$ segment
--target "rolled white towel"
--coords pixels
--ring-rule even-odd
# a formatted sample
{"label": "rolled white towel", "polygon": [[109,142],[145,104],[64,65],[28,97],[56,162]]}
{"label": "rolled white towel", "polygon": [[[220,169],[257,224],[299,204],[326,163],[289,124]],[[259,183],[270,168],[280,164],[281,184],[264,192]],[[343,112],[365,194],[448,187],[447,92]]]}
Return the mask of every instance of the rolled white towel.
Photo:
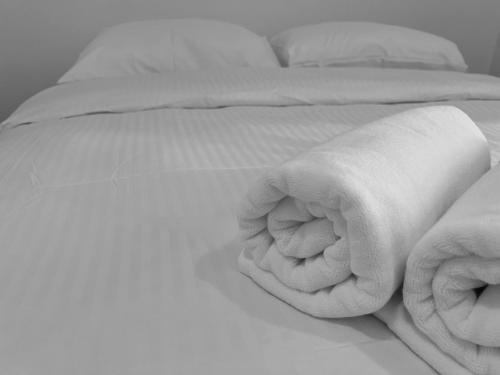
{"label": "rolled white towel", "polygon": [[487,375],[500,375],[500,165],[485,175],[465,193],[427,233],[418,243],[409,256],[403,291],[404,303],[411,318],[405,317],[401,304],[390,313],[383,313],[382,319],[418,354],[441,373],[449,375],[468,373]]}
{"label": "rolled white towel", "polygon": [[404,268],[409,252],[422,236],[461,194],[489,168],[490,162],[486,139],[468,116],[456,108],[445,106],[416,109],[374,122],[343,134],[269,171],[251,188],[240,209],[239,220],[244,249],[239,258],[239,269],[269,292],[306,313],[320,317],[342,317],[362,315],[376,311],[386,303],[402,281]]}

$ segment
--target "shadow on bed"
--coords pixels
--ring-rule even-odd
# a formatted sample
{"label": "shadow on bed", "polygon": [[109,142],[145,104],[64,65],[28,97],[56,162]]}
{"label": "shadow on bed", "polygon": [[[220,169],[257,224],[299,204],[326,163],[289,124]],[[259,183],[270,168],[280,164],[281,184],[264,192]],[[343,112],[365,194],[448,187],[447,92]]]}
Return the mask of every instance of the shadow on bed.
{"label": "shadow on bed", "polygon": [[[215,288],[244,312],[247,316],[261,320],[273,326],[304,334],[317,336],[331,343],[332,352],[342,347],[355,346],[367,356],[371,358],[390,374],[406,373],[408,364],[405,357],[413,363],[418,363],[420,370],[432,372],[425,363],[421,362],[388,330],[384,324],[372,316],[340,319],[325,319],[315,318],[299,311],[268,293],[258,286],[250,279],[239,272],[237,266],[237,260],[241,247],[238,241],[234,240],[227,244],[221,249],[215,249],[200,258],[196,265],[196,277],[208,283]],[[391,354],[387,352],[387,346],[381,344],[395,340],[398,347],[397,354],[406,354],[401,358],[390,360]]]}

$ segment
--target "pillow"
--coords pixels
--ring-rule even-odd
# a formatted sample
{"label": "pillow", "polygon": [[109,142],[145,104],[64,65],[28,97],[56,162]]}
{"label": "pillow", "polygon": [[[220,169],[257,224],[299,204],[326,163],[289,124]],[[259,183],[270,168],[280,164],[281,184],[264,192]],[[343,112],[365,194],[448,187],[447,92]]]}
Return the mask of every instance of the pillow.
{"label": "pillow", "polygon": [[292,67],[343,66],[353,66],[440,70],[451,70],[465,72],[468,68],[456,44],[444,38],[429,33],[407,28],[382,24],[361,22],[332,22],[289,29],[271,38],[271,44],[283,65]]}
{"label": "pillow", "polygon": [[216,21],[196,19],[176,19],[174,20],[158,20],[135,22],[120,24],[105,30],[84,49],[75,65],[59,79],[58,83],[101,77],[122,76],[153,73],[176,70],[199,69],[215,67],[280,67],[277,59],[267,40],[240,26]]}

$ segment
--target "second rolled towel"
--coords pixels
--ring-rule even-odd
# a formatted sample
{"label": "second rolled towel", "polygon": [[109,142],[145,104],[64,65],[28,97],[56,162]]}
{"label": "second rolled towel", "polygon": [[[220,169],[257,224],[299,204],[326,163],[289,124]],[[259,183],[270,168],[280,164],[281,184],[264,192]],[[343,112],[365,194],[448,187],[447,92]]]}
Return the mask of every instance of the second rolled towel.
{"label": "second rolled towel", "polygon": [[402,281],[405,263],[413,246],[449,207],[452,203],[490,168],[490,157],[486,139],[466,114],[450,105],[415,109],[359,127],[272,169],[251,187],[241,206],[238,219],[244,248],[239,258],[240,270],[269,292],[304,312],[320,317],[347,317],[371,313],[385,305]]}

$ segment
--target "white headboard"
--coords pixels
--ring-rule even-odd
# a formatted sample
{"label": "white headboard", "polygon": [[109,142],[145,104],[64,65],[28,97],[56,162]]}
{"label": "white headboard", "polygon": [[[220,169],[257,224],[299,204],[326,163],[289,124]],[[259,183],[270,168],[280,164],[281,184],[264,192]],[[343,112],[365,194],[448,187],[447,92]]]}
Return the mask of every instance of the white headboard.
{"label": "white headboard", "polygon": [[381,22],[416,28],[443,36],[456,42],[462,50],[471,69],[476,72],[488,72],[500,25],[500,0],[494,0],[2,0],[0,7],[0,119],[4,118],[27,97],[40,90],[51,85],[73,63],[81,49],[104,27],[125,21],[156,18],[205,17],[238,23],[264,35],[270,35],[288,27],[333,20],[337,21],[352,20]]}

